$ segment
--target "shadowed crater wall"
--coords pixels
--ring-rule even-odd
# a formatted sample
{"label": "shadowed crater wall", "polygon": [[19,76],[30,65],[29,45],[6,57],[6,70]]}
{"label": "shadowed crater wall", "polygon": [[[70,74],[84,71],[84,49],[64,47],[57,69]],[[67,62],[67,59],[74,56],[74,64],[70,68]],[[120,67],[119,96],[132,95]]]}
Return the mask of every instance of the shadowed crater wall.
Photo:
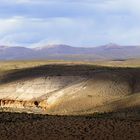
{"label": "shadowed crater wall", "polygon": [[[99,67],[91,65],[62,65],[46,65],[32,68],[28,68],[19,70],[15,70],[4,73],[6,74],[1,74],[0,79],[0,97],[2,106],[11,107],[21,108],[29,105],[22,102],[30,102],[29,107],[33,107],[36,108],[41,107],[49,112],[53,113],[55,112],[59,114],[64,113],[82,110],[86,110],[90,108],[94,108],[98,106],[101,106],[113,101],[118,100],[127,96],[140,93],[140,68],[117,68]],[[73,102],[78,106],[74,107]]]}

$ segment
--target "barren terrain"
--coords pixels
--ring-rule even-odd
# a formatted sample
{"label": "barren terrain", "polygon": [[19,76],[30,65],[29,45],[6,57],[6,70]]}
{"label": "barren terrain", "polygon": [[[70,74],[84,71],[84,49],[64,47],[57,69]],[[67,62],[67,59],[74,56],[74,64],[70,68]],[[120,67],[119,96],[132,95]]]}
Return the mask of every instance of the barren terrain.
{"label": "barren terrain", "polygon": [[12,140],[10,139],[19,140],[46,140],[44,139],[54,140],[58,139],[61,140],[66,139],[83,140],[81,139],[88,140],[139,140],[140,136],[140,121],[125,116],[125,119],[116,118],[116,117],[111,118],[112,115],[110,114],[91,116],[55,116],[41,115],[29,114],[21,113],[23,114],[13,113],[0,113],[0,135],[2,139],[3,140]]}
{"label": "barren terrain", "polygon": [[[0,125],[1,129],[0,134],[3,139],[68,139],[104,139],[131,139],[138,140],[140,137],[140,74],[140,65],[138,60],[128,60],[124,61],[102,61],[84,64],[84,62],[68,62],[60,61],[62,62],[48,61],[26,61],[0,62],[0,111],[1,109],[0,118],[1,120]],[[33,113],[35,114],[26,114],[22,112]],[[19,112],[20,114],[14,112]]]}
{"label": "barren terrain", "polygon": [[13,68],[5,70],[1,68],[0,83],[0,106],[3,108],[9,108],[22,109],[26,110],[26,108],[32,110],[32,112],[36,112],[37,109],[41,113],[45,114],[68,115],[75,115],[88,113],[101,112],[106,112],[113,111],[117,109],[123,109],[131,107],[139,106],[140,92],[140,71],[138,67],[114,67],[98,66],[91,64],[86,64],[86,65],[78,63],[60,63],[56,64],[52,63],[44,64],[43,63],[38,65],[28,65],[29,61],[26,66],[23,62],[23,67],[19,65],[20,67],[16,69]]}

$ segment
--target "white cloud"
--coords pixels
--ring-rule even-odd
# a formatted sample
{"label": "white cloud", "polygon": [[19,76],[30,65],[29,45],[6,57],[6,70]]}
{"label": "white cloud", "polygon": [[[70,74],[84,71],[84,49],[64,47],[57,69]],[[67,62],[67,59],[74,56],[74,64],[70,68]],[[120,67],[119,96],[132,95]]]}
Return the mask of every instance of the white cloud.
{"label": "white cloud", "polygon": [[9,0],[2,0],[0,7],[0,44],[6,44],[32,45],[42,45],[48,43],[64,43],[76,46],[90,46],[102,44],[110,42],[114,42],[122,44],[136,44],[140,44],[139,38],[140,34],[140,29],[139,25],[140,21],[140,0],[76,0],[78,1],[70,0]]}
{"label": "white cloud", "polygon": [[[2,21],[1,24],[3,26],[3,30],[1,33],[1,35],[0,44],[13,45],[14,45],[15,42],[15,45],[30,44],[38,43],[38,42],[42,44],[49,43],[60,43],[77,44],[82,41],[88,32],[89,28],[93,27],[94,23],[93,20],[89,20],[88,18],[85,22],[83,19],[68,18],[64,18],[36,19],[32,18],[34,19],[19,17],[15,17],[10,19],[4,19],[0,21]],[[6,28],[4,27],[8,27],[8,29]],[[12,25],[10,24],[13,23]]]}
{"label": "white cloud", "polygon": [[12,18],[8,19],[0,19],[0,35],[4,35],[3,34],[13,31],[16,27],[16,30],[19,26],[19,24],[21,24],[20,20],[19,20],[16,18]]}

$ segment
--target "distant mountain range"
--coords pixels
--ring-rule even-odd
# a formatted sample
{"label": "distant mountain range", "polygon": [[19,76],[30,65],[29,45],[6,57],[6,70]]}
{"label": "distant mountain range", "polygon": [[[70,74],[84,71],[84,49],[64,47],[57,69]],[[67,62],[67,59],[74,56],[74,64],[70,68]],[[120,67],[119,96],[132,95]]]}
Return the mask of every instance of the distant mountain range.
{"label": "distant mountain range", "polygon": [[29,48],[17,46],[15,47],[4,46],[0,46],[0,60],[28,60],[37,59],[62,60],[85,60],[90,61],[100,59],[106,59],[121,60],[131,58],[140,58],[140,46],[123,46],[111,43],[106,45],[95,47],[90,48],[78,47],[74,47],[66,45],[58,44],[60,45],[49,45],[33,48]]}

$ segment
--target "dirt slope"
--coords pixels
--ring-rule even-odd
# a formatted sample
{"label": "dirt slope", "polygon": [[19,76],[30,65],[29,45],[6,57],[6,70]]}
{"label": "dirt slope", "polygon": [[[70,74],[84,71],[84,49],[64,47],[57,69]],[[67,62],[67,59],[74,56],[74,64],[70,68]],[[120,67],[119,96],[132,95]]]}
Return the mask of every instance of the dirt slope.
{"label": "dirt slope", "polygon": [[[131,97],[137,100],[139,99],[138,93],[140,92],[140,70],[137,68],[117,68],[97,67],[89,65],[47,65],[31,68],[25,68],[20,70],[10,71],[4,74],[1,74],[0,79],[0,91],[1,107],[23,108],[42,109],[42,112],[53,114],[70,114],[75,112],[79,112],[84,114],[87,110],[93,109],[91,113],[99,111],[111,111],[107,108],[115,109],[116,104],[118,104],[118,108],[121,108],[120,105],[124,106],[127,106],[127,102],[129,101],[129,97]],[[100,106],[108,106],[104,109],[99,109]],[[137,101],[137,106],[140,105]],[[122,103],[126,101],[125,105]],[[118,101],[121,99],[123,101]]]}

